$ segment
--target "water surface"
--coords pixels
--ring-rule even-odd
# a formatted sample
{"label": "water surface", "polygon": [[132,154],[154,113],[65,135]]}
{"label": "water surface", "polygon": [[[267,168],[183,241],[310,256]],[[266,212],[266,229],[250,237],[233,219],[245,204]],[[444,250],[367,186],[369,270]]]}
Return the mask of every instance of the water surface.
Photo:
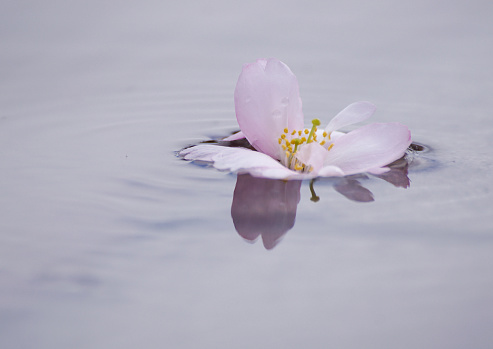
{"label": "water surface", "polygon": [[[488,348],[492,340],[493,288],[492,147],[492,4],[486,1],[434,1],[399,4],[390,1],[364,2],[253,2],[238,4],[223,1],[167,3],[159,2],[6,2],[0,14],[0,259],[0,344],[2,348],[164,348],[300,348]],[[410,127],[414,141],[427,146],[426,151],[417,153],[406,169],[409,184],[366,175],[347,179],[285,184],[251,183],[251,179],[182,161],[175,152],[183,147],[226,135],[237,129],[233,101],[234,86],[242,65],[261,57],[276,57],[287,63],[298,77],[306,118],[320,117],[323,124],[352,101],[370,100],[379,107],[372,121],[398,121]],[[241,194],[241,188],[259,188],[271,191],[271,208],[285,207],[260,237],[238,214],[245,203],[266,205],[265,199]]]}

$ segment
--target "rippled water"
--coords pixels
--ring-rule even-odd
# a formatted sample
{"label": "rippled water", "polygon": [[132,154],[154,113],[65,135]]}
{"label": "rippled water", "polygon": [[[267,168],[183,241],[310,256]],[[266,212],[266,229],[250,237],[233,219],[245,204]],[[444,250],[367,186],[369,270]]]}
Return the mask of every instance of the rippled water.
{"label": "rippled water", "polygon": [[[420,348],[488,348],[492,342],[493,286],[492,150],[493,33],[491,2],[434,1],[399,4],[390,1],[364,2],[252,2],[241,4],[223,1],[166,3],[158,2],[5,2],[0,13],[0,347],[5,348],[254,348]],[[260,57],[276,57],[287,63],[298,77],[306,118],[319,117],[324,123],[350,102],[369,99],[379,107],[372,121],[396,121],[410,126],[415,143],[425,146],[423,151],[412,152],[385,178],[369,176],[286,183],[230,174],[180,160],[175,151],[202,141],[218,139],[237,129],[232,95],[241,66]]]}

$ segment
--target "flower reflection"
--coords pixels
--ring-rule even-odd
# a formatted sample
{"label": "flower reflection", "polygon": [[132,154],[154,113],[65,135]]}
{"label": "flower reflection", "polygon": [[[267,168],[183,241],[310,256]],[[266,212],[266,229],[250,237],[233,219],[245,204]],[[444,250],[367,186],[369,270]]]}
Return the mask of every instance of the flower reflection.
{"label": "flower reflection", "polygon": [[301,181],[287,181],[253,177],[249,174],[238,174],[237,181],[232,202],[231,213],[234,225],[240,236],[249,241],[255,241],[261,234],[263,243],[266,249],[272,249],[280,240],[284,234],[294,226],[296,215],[297,206],[300,200],[300,193]]}
{"label": "flower reflection", "polygon": [[[248,241],[253,242],[261,235],[264,247],[269,250],[275,247],[281,239],[295,225],[297,206],[300,200],[300,192],[302,181],[288,181],[254,177],[246,173],[238,175],[231,208],[231,214],[235,228],[239,235]],[[331,183],[335,190],[350,200],[363,203],[374,201],[373,193],[362,185],[361,181],[369,179],[365,174],[356,176],[340,178],[328,181],[321,180],[325,183]],[[390,165],[390,171],[376,176],[400,188],[408,188],[410,184],[408,176],[408,161],[404,157]],[[318,202],[320,198],[316,195],[314,187],[315,179],[310,183],[311,201]]]}
{"label": "flower reflection", "polygon": [[369,190],[361,185],[357,179],[347,178],[343,178],[343,180],[337,182],[334,186],[335,190],[343,195],[350,200],[360,202],[370,202],[374,201],[373,193]]}
{"label": "flower reflection", "polygon": [[392,184],[396,187],[403,188],[408,188],[410,185],[410,181],[408,177],[408,172],[409,162],[405,158],[401,158],[403,159],[398,160],[390,165],[390,171],[381,174],[375,175],[375,176],[384,180]]}

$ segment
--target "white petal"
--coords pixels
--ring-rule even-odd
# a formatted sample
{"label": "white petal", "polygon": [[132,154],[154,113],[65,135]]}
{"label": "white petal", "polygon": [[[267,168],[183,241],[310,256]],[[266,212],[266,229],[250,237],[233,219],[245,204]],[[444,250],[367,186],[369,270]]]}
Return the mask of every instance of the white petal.
{"label": "white petal", "polygon": [[182,150],[179,154],[187,160],[196,160],[212,162],[214,167],[220,170],[225,170],[233,172],[248,173],[254,175],[252,176],[276,179],[299,179],[304,177],[300,174],[285,167],[276,160],[263,153],[239,147],[226,147],[214,145],[209,145],[203,144]]}
{"label": "white petal", "polygon": [[193,161],[198,160],[198,161],[213,162],[213,157],[220,151],[226,147],[221,147],[217,150],[218,146],[204,145],[198,145],[181,150],[178,155],[182,156],[185,160]]}
{"label": "white petal", "polygon": [[411,135],[409,129],[404,125],[397,123],[374,123],[360,128],[340,137],[334,141],[334,146],[328,153],[326,158],[325,165],[333,165],[338,167],[347,175],[365,172],[369,170],[373,170],[387,165],[403,156],[411,141]]}
{"label": "white petal", "polygon": [[254,63],[245,65],[239,77],[234,94],[236,116],[242,132],[254,148],[274,158],[279,158],[279,150],[278,139],[282,133],[284,128],[299,130],[303,128],[303,120],[302,107],[297,79],[288,66],[276,59],[260,59]]}
{"label": "white petal", "polygon": [[365,120],[369,118],[376,111],[376,106],[369,102],[363,101],[359,101],[361,102],[356,102],[348,106],[340,112],[330,121],[325,130],[328,133],[332,132],[346,126],[360,122]]}

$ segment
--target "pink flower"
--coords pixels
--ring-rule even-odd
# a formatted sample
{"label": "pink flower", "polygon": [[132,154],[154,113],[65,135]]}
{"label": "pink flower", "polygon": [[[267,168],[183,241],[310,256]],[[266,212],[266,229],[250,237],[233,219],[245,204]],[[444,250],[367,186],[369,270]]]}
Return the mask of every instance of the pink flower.
{"label": "pink flower", "polygon": [[237,83],[234,96],[236,116],[241,131],[225,140],[231,140],[246,138],[257,151],[239,147],[228,147],[206,144],[202,144],[182,150],[180,154],[187,160],[198,160],[212,162],[217,169],[249,174],[259,177],[282,179],[297,179],[321,177],[343,176],[367,172],[380,175],[389,169],[385,166],[403,156],[411,141],[411,134],[407,127],[398,123],[374,123],[359,128],[346,134],[336,131],[340,128],[366,120],[374,113],[376,107],[368,102],[358,102],[351,104],[334,117],[324,130],[319,130],[320,120],[314,119],[310,128],[304,128],[302,108],[297,79],[288,66],[275,58],[258,60],[244,66]]}

